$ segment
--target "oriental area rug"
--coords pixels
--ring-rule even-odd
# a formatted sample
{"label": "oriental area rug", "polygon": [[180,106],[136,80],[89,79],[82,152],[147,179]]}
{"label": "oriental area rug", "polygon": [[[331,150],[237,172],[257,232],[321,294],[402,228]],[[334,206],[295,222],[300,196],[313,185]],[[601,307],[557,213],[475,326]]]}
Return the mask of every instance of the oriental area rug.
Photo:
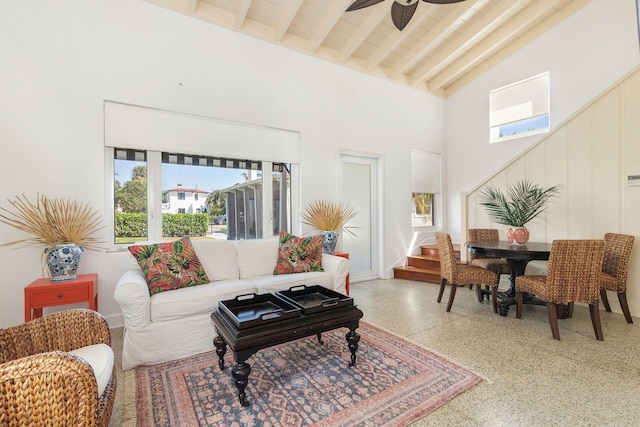
{"label": "oriental area rug", "polygon": [[[261,350],[248,359],[251,369],[246,391],[250,406],[242,408],[229,370],[234,362],[231,350],[225,356],[225,371],[220,371],[215,350],[187,358],[151,366],[144,366],[126,372],[124,413],[130,426],[274,426],[405,426],[428,414],[481,381],[479,376],[421,347],[361,321],[359,330],[360,336],[356,367],[348,367],[350,355],[345,338],[346,328],[323,333],[324,345],[320,345],[314,336]],[[125,396],[133,393],[126,388],[135,388],[135,398]]]}

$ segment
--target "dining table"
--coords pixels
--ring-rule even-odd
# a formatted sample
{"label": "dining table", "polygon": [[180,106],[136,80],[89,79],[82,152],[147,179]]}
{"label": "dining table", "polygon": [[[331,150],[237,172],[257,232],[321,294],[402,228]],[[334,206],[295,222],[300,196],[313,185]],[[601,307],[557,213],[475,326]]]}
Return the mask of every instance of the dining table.
{"label": "dining table", "polygon": [[[508,291],[499,293],[498,311],[501,316],[507,316],[510,306],[516,304],[515,282],[517,277],[524,274],[527,265],[530,261],[537,260],[548,260],[550,255],[552,243],[542,242],[528,242],[525,244],[517,244],[507,241],[470,241],[465,243],[465,247],[468,248],[469,252],[479,257],[488,258],[502,258],[506,260],[509,266],[510,272],[510,285]],[[523,298],[523,304],[546,305],[546,302],[538,299],[533,295],[525,294]]]}

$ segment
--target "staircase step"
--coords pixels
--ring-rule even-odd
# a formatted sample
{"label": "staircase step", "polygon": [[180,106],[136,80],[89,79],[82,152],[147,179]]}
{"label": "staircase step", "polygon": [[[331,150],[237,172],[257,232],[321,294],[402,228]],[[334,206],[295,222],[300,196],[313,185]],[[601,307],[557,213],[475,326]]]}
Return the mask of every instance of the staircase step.
{"label": "staircase step", "polygon": [[419,281],[428,282],[438,284],[440,283],[440,273],[439,269],[418,268],[410,266],[403,266],[394,268],[394,276],[395,278]]}
{"label": "staircase step", "polygon": [[[422,255],[434,257],[438,259],[439,259],[439,253],[437,245],[421,245],[420,247]],[[456,259],[460,260],[460,245],[458,244],[453,244],[454,251]]]}
{"label": "staircase step", "polygon": [[407,265],[412,267],[433,270],[439,272],[440,270],[440,262],[439,258],[431,255],[416,255],[412,256],[407,256]]}

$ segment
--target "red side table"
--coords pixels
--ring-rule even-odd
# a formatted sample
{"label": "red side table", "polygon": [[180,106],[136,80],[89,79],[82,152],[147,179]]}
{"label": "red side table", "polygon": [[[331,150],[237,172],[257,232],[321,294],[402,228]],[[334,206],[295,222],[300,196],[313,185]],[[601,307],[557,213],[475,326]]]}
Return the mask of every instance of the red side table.
{"label": "red side table", "polygon": [[24,288],[24,293],[25,323],[42,315],[42,309],[46,307],[87,302],[90,310],[98,310],[98,274],[89,274],[87,275],[79,275],[76,280],[59,282],[51,282],[49,278],[45,278],[37,279]]}
{"label": "red side table", "polygon": [[[340,252],[335,252],[334,255],[348,259],[349,259],[349,255],[348,253]],[[346,290],[346,294],[349,295],[349,274],[348,275],[347,273],[345,286]]]}

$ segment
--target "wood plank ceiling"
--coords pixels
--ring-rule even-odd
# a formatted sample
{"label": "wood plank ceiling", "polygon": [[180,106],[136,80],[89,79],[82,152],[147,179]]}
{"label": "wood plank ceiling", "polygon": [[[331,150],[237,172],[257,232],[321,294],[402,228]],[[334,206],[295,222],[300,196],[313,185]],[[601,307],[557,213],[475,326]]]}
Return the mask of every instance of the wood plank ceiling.
{"label": "wood plank ceiling", "polygon": [[360,10],[345,12],[354,0],[146,0],[151,2],[214,24],[229,28],[366,73],[397,82],[438,96],[447,97],[543,33],[588,4],[592,0],[468,0],[453,4],[439,5],[420,1],[415,13],[407,26],[400,32],[392,23],[390,11],[393,0],[387,0]]}

